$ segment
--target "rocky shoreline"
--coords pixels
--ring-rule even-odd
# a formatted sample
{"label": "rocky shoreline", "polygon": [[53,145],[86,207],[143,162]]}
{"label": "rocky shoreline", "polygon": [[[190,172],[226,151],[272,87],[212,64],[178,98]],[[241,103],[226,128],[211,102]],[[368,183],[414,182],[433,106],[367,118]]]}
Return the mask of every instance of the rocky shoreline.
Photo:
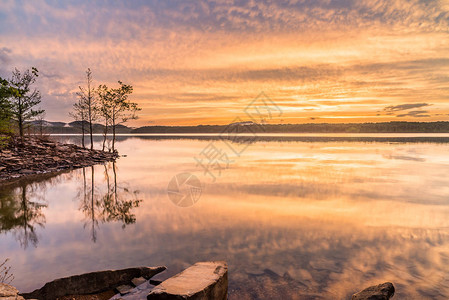
{"label": "rocky shoreline", "polygon": [[[238,299],[282,299],[278,297],[274,298],[264,294],[259,297],[249,297],[242,294],[229,297],[228,290],[228,267],[226,261],[210,261],[208,262],[199,262],[187,268],[183,271],[171,277],[166,278],[163,274],[167,267],[162,266],[156,267],[138,267],[119,270],[110,270],[88,273],[61,278],[47,283],[41,288],[29,293],[21,293],[14,287],[7,284],[0,283],[0,300],[23,300],[27,299],[48,300],[171,300],[225,300],[229,298]],[[351,296],[351,300],[389,300],[395,293],[395,289],[392,283],[387,282],[369,287]],[[303,295],[298,291],[283,299],[324,299],[319,295]],[[270,290],[270,284],[263,289]]]}
{"label": "rocky shoreline", "polygon": [[40,174],[50,173],[79,168],[116,160],[118,157],[118,152],[108,152],[97,150],[86,149],[73,144],[65,144],[43,139],[32,137],[24,137],[23,140],[19,138],[13,138],[7,147],[0,149],[0,184],[30,176]]}

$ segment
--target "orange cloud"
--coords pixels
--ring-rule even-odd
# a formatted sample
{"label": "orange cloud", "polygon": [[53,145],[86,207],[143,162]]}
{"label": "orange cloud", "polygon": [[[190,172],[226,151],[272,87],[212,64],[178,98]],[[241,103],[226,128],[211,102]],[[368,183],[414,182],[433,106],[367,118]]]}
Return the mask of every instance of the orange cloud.
{"label": "orange cloud", "polygon": [[[417,1],[384,1],[364,0],[331,2],[326,1],[250,2],[240,5],[229,2],[186,1],[177,5],[165,2],[104,5],[79,2],[57,3],[36,1],[22,4],[6,0],[0,11],[5,17],[0,23],[2,29],[0,33],[2,50],[0,75],[6,76],[13,66],[24,67],[36,66],[44,74],[39,81],[48,118],[54,120],[68,120],[68,112],[75,99],[73,93],[82,82],[84,71],[89,66],[93,71],[96,84],[104,83],[112,85],[119,79],[136,87],[133,97],[142,107],[141,118],[133,125],[158,124],[173,124],[226,123],[240,115],[248,103],[262,91],[279,104],[290,121],[303,122],[313,118],[331,118],[343,122],[354,122],[369,116],[370,121],[384,121],[391,117],[375,114],[385,107],[426,102],[432,105],[426,114],[409,114],[401,117],[406,120],[444,120],[448,109],[449,47],[448,28],[449,7],[443,1],[428,3]],[[339,104],[329,105],[336,100]]]}

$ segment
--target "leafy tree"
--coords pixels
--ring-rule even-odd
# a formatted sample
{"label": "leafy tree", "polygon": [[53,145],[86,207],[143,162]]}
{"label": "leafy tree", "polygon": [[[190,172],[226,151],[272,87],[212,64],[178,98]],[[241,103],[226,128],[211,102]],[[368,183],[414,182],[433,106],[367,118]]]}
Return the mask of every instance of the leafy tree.
{"label": "leafy tree", "polygon": [[97,100],[95,97],[95,90],[92,86],[92,73],[89,67],[86,72],[87,88],[79,86],[79,90],[80,90],[77,94],[79,98],[79,103],[82,103],[81,108],[85,109],[86,116],[85,116],[89,126],[90,141],[91,143],[90,148],[93,149],[93,123],[97,118],[96,110]]}
{"label": "leafy tree", "polygon": [[137,119],[136,112],[142,109],[138,108],[137,103],[131,102],[128,100],[128,96],[133,92],[133,88],[131,85],[127,85],[120,81],[118,81],[120,88],[113,88],[109,89],[105,84],[99,87],[99,94],[101,106],[100,109],[104,110],[103,118],[108,118],[111,126],[113,135],[112,144],[112,150],[115,150],[116,126],[126,122],[131,119]]}
{"label": "leafy tree", "polygon": [[11,106],[9,99],[13,94],[14,91],[11,88],[8,81],[0,77],[0,135],[8,135],[12,133],[10,127],[12,115]]}
{"label": "leafy tree", "polygon": [[110,91],[106,85],[100,85],[97,90],[97,93],[99,97],[99,104],[98,102],[97,110],[99,114],[103,120],[104,124],[103,138],[102,151],[106,150],[105,149],[105,144],[106,142],[109,125],[111,124],[110,107],[111,99],[110,99],[112,96]]}
{"label": "leafy tree", "polygon": [[45,111],[39,109],[35,110],[34,107],[41,103],[41,95],[39,91],[31,87],[35,82],[38,75],[38,70],[33,67],[30,72],[29,69],[22,73],[16,68],[13,72],[12,77],[9,81],[10,86],[18,92],[13,94],[11,98],[10,97],[12,118],[16,121],[19,129],[19,135],[23,138],[24,132],[24,126],[26,122],[43,113]]}

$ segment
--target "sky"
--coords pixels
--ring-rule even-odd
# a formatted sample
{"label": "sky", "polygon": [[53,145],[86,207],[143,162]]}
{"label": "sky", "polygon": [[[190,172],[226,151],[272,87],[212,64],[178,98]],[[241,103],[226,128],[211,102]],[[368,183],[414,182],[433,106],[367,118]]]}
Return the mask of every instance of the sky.
{"label": "sky", "polygon": [[40,75],[35,86],[42,92],[42,106],[46,111],[46,120],[71,122],[69,115],[79,85],[85,85],[85,70],[91,67],[95,86],[103,84],[116,88],[118,79],[135,87],[130,99],[140,105],[139,119],[131,122],[130,126],[162,125],[226,124],[238,120],[252,120],[247,109],[262,98],[277,111],[261,120],[268,123],[331,123],[401,121],[449,121],[449,0],[274,0],[248,1],[228,0],[206,1],[199,0],[121,1],[18,1],[0,0],[0,76],[9,78],[15,66],[21,70],[37,67]]}

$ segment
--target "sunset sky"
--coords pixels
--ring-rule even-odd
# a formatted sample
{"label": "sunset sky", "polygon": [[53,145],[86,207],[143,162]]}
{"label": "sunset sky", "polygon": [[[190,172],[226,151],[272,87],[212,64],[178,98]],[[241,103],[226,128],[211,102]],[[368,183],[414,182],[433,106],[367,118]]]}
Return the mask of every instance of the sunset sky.
{"label": "sunset sky", "polygon": [[71,121],[68,113],[76,99],[77,86],[83,83],[86,68],[92,68],[95,85],[104,84],[116,87],[118,79],[135,87],[131,100],[138,102],[142,109],[139,120],[132,122],[133,126],[164,125],[226,124],[238,117],[246,121],[245,107],[263,91],[284,113],[268,121],[272,123],[416,121],[449,120],[449,0],[341,0],[239,1],[235,0],[209,1],[192,0],[178,1],[0,1],[0,76],[9,77],[14,67],[22,69],[34,66],[40,71],[37,86],[42,92],[42,106],[46,111],[46,119],[52,121]]}

